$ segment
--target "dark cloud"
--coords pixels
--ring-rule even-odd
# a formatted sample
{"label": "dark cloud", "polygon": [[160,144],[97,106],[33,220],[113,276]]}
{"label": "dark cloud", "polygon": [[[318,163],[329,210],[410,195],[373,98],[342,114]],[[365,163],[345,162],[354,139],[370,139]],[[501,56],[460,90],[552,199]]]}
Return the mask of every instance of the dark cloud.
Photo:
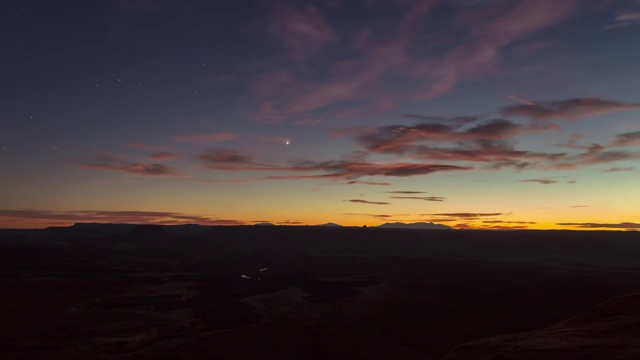
{"label": "dark cloud", "polygon": [[349,181],[342,184],[348,185],[352,185],[356,184],[363,185],[385,186],[390,186],[391,184],[387,182],[383,182],[363,181],[357,181],[353,180],[355,181]]}
{"label": "dark cloud", "polygon": [[509,138],[521,134],[525,131],[523,126],[519,125],[508,120],[500,119],[495,119],[484,124],[473,127],[464,132],[465,137],[469,137],[473,139],[500,139]]}
{"label": "dark cloud", "polygon": [[472,168],[468,167],[449,165],[430,164],[412,163],[394,163],[382,164],[363,162],[337,161],[328,161],[324,162],[308,162],[302,163],[287,169],[293,171],[322,171],[328,173],[316,177],[351,178],[355,178],[363,176],[377,176],[406,177],[420,175],[426,175],[438,172],[459,171],[469,170]]}
{"label": "dark cloud", "polygon": [[[547,130],[547,126],[525,126],[503,119],[496,119],[468,128],[462,128],[457,125],[434,123],[424,123],[413,126],[398,125],[375,128],[368,128],[350,129],[356,142],[370,152],[388,154],[412,156],[423,161],[451,161],[482,162],[487,163],[490,168],[496,169],[504,167],[513,167],[517,169],[522,169],[534,166],[540,162],[546,163],[555,162],[565,157],[567,153],[547,153],[533,152],[515,149],[509,141],[514,136]],[[433,146],[441,143],[454,144],[454,146],[443,147]]]}
{"label": "dark cloud", "polygon": [[28,209],[21,209],[19,210],[0,210],[0,216],[7,217],[25,219],[54,220],[66,221],[68,223],[78,222],[141,223],[164,224],[191,223],[197,223],[203,225],[240,225],[244,223],[237,220],[226,220],[174,212],[134,211],[115,211],[93,210],[57,211],[38,210]]}
{"label": "dark cloud", "polygon": [[178,176],[183,176],[176,167],[155,163],[147,163],[131,161],[124,157],[120,156],[115,156],[104,153],[81,161],[80,166],[86,169],[123,172],[136,175],[143,176],[169,177]]}
{"label": "dark cloud", "polygon": [[301,221],[295,220],[286,220],[284,221],[276,222],[277,225],[304,225],[305,223]]}
{"label": "dark cloud", "polygon": [[245,225],[246,223],[242,221],[238,220],[226,219],[217,219],[215,220],[211,220],[200,224],[213,225],[236,226],[241,225]]}
{"label": "dark cloud", "polygon": [[493,225],[491,226],[482,226],[481,229],[496,230],[520,230],[527,229],[530,227],[523,225],[518,225],[514,226],[508,225]]}
{"label": "dark cloud", "polygon": [[455,218],[446,218],[442,217],[444,218],[433,218],[416,220],[415,222],[426,222],[437,223],[441,223],[457,221],[459,220]]}
{"label": "dark cloud", "polygon": [[348,200],[343,200],[346,202],[359,203],[377,205],[388,205],[391,203],[385,202],[378,202],[365,200],[357,199],[350,199]]}
{"label": "dark cloud", "polygon": [[212,149],[204,153],[197,155],[196,158],[204,163],[207,168],[215,170],[234,171],[268,170],[278,170],[278,167],[255,162],[254,158],[238,150],[225,148],[220,148],[216,149]]}
{"label": "dark cloud", "polygon": [[176,159],[178,156],[175,154],[168,152],[153,152],[155,153],[151,153],[146,157],[152,160],[159,161],[166,161]]}
{"label": "dark cloud", "polygon": [[527,221],[514,221],[494,220],[485,220],[481,222],[485,224],[511,224],[528,225],[537,224],[537,222]]}
{"label": "dark cloud", "polygon": [[241,153],[240,151],[232,149],[214,149],[202,154],[198,155],[197,154],[197,158],[211,164],[225,163],[242,164],[248,164],[253,163],[253,159],[249,156]]}
{"label": "dark cloud", "polygon": [[570,226],[580,228],[587,228],[592,229],[596,228],[611,229],[640,229],[640,223],[624,222],[619,223],[558,223],[555,225],[566,226]]}
{"label": "dark cloud", "polygon": [[[342,179],[353,180],[365,176],[378,176],[405,177],[419,175],[426,175],[438,172],[470,170],[470,167],[435,164],[411,163],[388,163],[380,164],[357,160],[305,161],[286,166],[264,164],[256,162],[252,157],[233,149],[215,149],[197,156],[198,159],[206,163],[207,168],[218,170],[235,171],[254,171],[258,170],[269,171],[278,171],[294,173],[307,172],[320,172],[320,174],[270,176],[252,180],[292,180],[315,179]],[[387,183],[363,182],[357,182],[362,184],[381,185]]]}
{"label": "dark cloud", "polygon": [[574,169],[582,167],[619,161],[632,160],[636,160],[640,159],[640,152],[609,150],[604,146],[597,144],[592,144],[582,153],[569,157],[563,158],[561,162],[557,162],[547,166],[547,169],[559,169],[563,170],[570,169]]}
{"label": "dark cloud", "polygon": [[440,202],[445,200],[445,198],[444,197],[440,197],[428,196],[429,197],[423,196],[393,196],[390,198],[397,199],[403,199],[420,200],[427,201]]}
{"label": "dark cloud", "polygon": [[479,116],[471,116],[449,117],[436,116],[413,114],[403,114],[402,117],[416,120],[432,122],[442,122],[455,124],[459,126],[475,122],[479,120]]}
{"label": "dark cloud", "polygon": [[434,213],[430,214],[420,214],[423,216],[439,216],[448,218],[455,219],[473,220],[485,217],[492,217],[496,216],[509,215],[504,213]]}
{"label": "dark cloud", "polygon": [[626,172],[633,171],[637,168],[633,167],[614,167],[610,168],[603,170],[605,172]]}
{"label": "dark cloud", "polygon": [[640,109],[640,104],[632,103],[627,104],[613,101],[596,98],[576,98],[560,101],[538,102],[531,104],[521,104],[508,107],[503,110],[503,115],[508,116],[521,116],[536,120],[564,119],[574,121],[585,117],[599,115],[619,111]]}
{"label": "dark cloud", "polygon": [[381,153],[389,153],[400,154],[415,150],[416,146],[437,142],[447,143],[463,141],[487,141],[505,139],[533,131],[526,127],[504,119],[493,119],[463,130],[459,125],[448,125],[440,123],[423,123],[411,126],[398,125],[361,129],[354,139],[369,151]]}
{"label": "dark cloud", "polygon": [[340,215],[353,216],[362,216],[375,218],[384,219],[392,218],[397,215],[381,214],[376,214],[358,213],[344,213]]}
{"label": "dark cloud", "polygon": [[386,193],[399,194],[423,194],[427,192],[417,191],[386,191]]}
{"label": "dark cloud", "polygon": [[224,132],[217,132],[219,133],[203,134],[182,135],[176,137],[175,141],[183,142],[198,143],[216,143],[235,139],[240,138],[240,135],[236,133]]}
{"label": "dark cloud", "polygon": [[545,185],[558,183],[558,181],[546,179],[528,179],[524,180],[517,181],[519,182],[530,182],[537,183]]}
{"label": "dark cloud", "polygon": [[640,146],[640,131],[635,131],[637,132],[632,132],[624,133],[617,135],[612,145],[611,146],[619,147],[630,146]]}

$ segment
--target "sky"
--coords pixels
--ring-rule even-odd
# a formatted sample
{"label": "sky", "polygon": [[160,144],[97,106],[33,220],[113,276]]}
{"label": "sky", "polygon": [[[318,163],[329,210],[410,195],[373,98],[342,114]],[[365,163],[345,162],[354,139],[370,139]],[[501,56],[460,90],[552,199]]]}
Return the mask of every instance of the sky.
{"label": "sky", "polygon": [[640,230],[640,0],[329,0],[325,1],[75,0],[9,0],[1,2],[3,46],[0,118],[0,228],[39,228],[85,222],[233,225],[267,222],[284,225],[310,225],[332,222],[344,225],[376,225],[388,222],[433,222],[457,228],[616,230]]}

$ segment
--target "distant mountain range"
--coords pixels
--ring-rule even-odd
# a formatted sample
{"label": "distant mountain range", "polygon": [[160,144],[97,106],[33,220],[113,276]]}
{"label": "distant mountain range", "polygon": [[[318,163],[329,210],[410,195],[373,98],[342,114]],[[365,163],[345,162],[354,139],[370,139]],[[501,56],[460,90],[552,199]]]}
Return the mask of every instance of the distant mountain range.
{"label": "distant mountain range", "polygon": [[377,228],[382,228],[405,229],[429,229],[448,230],[452,230],[452,228],[448,226],[440,224],[421,222],[409,223],[396,222],[392,223],[387,223],[377,226]]}
{"label": "distant mountain range", "polygon": [[[139,227],[147,228],[152,226],[161,229],[170,235],[195,235],[203,233],[211,228],[210,226],[199,225],[195,224],[173,225],[150,225],[128,224],[92,223],[77,223],[68,227],[50,227],[46,229],[50,233],[60,233],[70,231],[78,235],[91,236],[110,234],[121,234],[130,232]],[[424,222],[407,223],[397,222],[387,223],[377,226],[372,226],[369,228],[396,229],[426,229],[451,230],[452,228],[446,225]],[[344,226],[331,222],[327,222],[329,223],[314,225],[316,227],[334,227],[336,228]],[[256,224],[253,226],[262,226],[266,227],[279,226],[272,223],[266,222]]]}
{"label": "distant mountain range", "polygon": [[[447,230],[451,230],[452,228],[448,226],[440,224],[421,222],[409,223],[395,222],[393,223],[385,223],[381,225],[377,226],[371,226],[371,228],[403,229],[428,229]],[[331,222],[327,222],[329,223],[314,225],[316,227],[342,227],[344,226]],[[255,226],[278,226],[271,223],[259,223]]]}

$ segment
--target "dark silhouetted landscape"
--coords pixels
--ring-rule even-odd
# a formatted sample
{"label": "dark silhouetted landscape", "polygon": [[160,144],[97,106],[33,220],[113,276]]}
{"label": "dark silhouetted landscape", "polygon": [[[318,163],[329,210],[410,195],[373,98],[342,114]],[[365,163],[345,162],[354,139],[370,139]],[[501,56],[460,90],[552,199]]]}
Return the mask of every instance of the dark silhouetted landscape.
{"label": "dark silhouetted landscape", "polygon": [[0,358],[5,359],[463,359],[636,359],[640,358],[640,294],[640,240],[636,232],[419,230],[328,226],[172,226],[105,224],[77,224],[73,226],[33,230],[0,230],[2,321],[0,327]]}

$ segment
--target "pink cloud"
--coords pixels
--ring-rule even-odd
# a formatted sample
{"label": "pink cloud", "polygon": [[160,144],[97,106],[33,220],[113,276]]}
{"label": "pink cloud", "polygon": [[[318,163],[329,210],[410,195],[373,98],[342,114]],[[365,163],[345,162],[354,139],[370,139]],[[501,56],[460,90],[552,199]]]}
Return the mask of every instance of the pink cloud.
{"label": "pink cloud", "polygon": [[181,142],[209,143],[213,143],[226,141],[236,139],[240,137],[240,135],[235,133],[223,132],[217,132],[219,133],[205,134],[182,135],[176,137],[175,140]]}
{"label": "pink cloud", "polygon": [[162,164],[138,162],[125,158],[127,157],[111,155],[107,153],[103,153],[96,156],[82,160],[79,165],[86,169],[94,170],[111,171],[128,173],[134,175],[141,176],[164,177],[169,177],[184,176],[178,168]]}
{"label": "pink cloud", "polygon": [[608,113],[629,110],[640,110],[640,104],[630,104],[596,98],[577,98],[560,101],[540,102],[535,102],[531,104],[522,104],[508,107],[503,111],[504,115],[511,116],[523,116],[535,120],[565,119],[572,121],[578,120],[585,117],[600,115]]}
{"label": "pink cloud", "polygon": [[308,5],[301,9],[297,9],[282,3],[273,14],[271,28],[271,33],[284,43],[288,53],[293,59],[300,60],[320,51],[324,47],[329,44],[338,40],[337,35],[320,10],[314,6]]}
{"label": "pink cloud", "polygon": [[87,210],[53,211],[28,209],[12,210],[0,209],[0,216],[10,218],[38,220],[58,221],[60,225],[68,225],[78,222],[120,223],[143,224],[193,224],[195,223],[203,225],[239,225],[246,224],[242,221],[234,220],[220,219],[204,216],[173,212],[143,211],[131,211],[127,210],[123,211]]}
{"label": "pink cloud", "polygon": [[166,161],[176,159],[178,156],[176,154],[168,152],[156,152],[149,154],[147,157],[152,160],[159,161]]}
{"label": "pink cloud", "polygon": [[[461,30],[457,36],[443,35],[436,38],[425,29],[433,10],[440,2],[433,0],[420,0],[405,8],[405,14],[392,29],[376,29],[365,27],[354,32],[350,43],[342,42],[339,46],[352,46],[343,52],[349,56],[336,64],[319,78],[313,73],[313,63],[299,71],[290,67],[271,70],[255,80],[253,86],[258,104],[257,118],[270,122],[282,122],[302,114],[314,116],[314,112],[338,105],[341,109],[331,109],[331,118],[341,120],[366,116],[395,108],[403,103],[431,98],[453,91],[460,82],[490,76],[501,72],[500,55],[504,48],[536,32],[554,25],[573,14],[581,0],[569,0],[561,2],[546,0],[526,2],[491,2],[479,7],[461,7],[450,21]],[[307,13],[288,9],[280,21],[293,24],[289,30],[279,32],[279,38],[283,39],[297,60],[305,60],[307,55],[322,48],[336,39],[335,31],[322,25],[325,20],[317,8]],[[308,35],[312,40],[303,44],[300,39]],[[437,44],[439,51],[427,51]],[[303,18],[307,25],[298,24]],[[415,49],[425,49],[421,53]]]}

